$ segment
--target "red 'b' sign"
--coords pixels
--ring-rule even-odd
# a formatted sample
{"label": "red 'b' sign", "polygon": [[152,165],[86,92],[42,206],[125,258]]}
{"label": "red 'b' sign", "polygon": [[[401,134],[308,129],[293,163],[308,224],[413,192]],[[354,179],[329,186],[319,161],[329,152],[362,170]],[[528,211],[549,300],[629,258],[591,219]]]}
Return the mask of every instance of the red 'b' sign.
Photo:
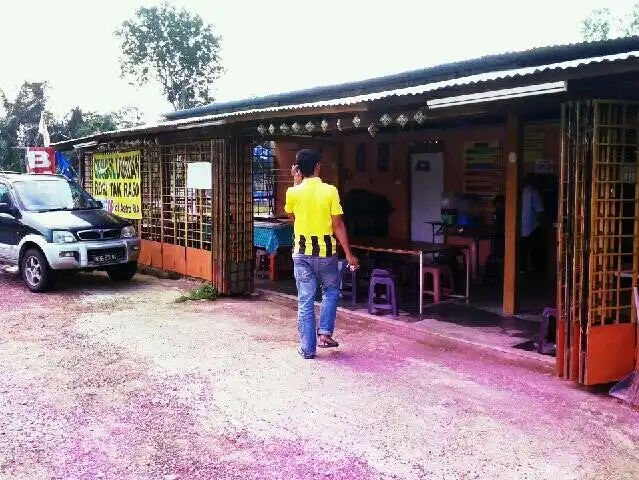
{"label": "red 'b' sign", "polygon": [[55,151],[53,148],[43,147],[28,147],[26,151],[27,172],[31,174],[56,174]]}

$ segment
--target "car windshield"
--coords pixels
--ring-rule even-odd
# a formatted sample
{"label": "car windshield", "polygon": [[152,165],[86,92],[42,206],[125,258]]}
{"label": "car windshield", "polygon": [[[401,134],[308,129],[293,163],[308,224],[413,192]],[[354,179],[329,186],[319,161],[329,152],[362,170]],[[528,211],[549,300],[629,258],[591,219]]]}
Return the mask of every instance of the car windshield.
{"label": "car windshield", "polygon": [[79,210],[100,208],[99,203],[95,200],[86,192],[76,184],[63,180],[34,180],[30,181],[16,182],[14,186],[20,200],[23,204],[25,209],[29,211]]}

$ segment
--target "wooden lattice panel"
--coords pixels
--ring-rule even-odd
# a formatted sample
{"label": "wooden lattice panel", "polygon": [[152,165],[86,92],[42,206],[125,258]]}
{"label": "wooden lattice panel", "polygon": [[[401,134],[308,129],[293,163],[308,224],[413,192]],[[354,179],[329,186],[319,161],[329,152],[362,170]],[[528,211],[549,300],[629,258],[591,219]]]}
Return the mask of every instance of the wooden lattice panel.
{"label": "wooden lattice panel", "polygon": [[[162,244],[153,254],[158,267],[184,274],[209,279],[222,294],[249,293],[253,288],[253,189],[252,174],[253,158],[252,143],[247,139],[212,139],[207,141],[179,144],[145,147],[141,160],[141,176],[142,218],[138,226],[142,240]],[[187,189],[187,170],[190,162],[207,162],[211,164],[212,190]],[[92,192],[92,153],[84,154],[82,165],[82,182],[87,191]]]}
{"label": "wooden lattice panel", "polygon": [[229,226],[230,247],[229,256],[228,277],[229,293],[244,293],[252,290],[254,277],[253,270],[253,185],[252,178],[253,156],[253,144],[247,140],[238,139],[230,142],[230,159],[228,171],[228,206],[231,219]]}
{"label": "wooden lattice panel", "polygon": [[569,104],[562,104],[561,115],[561,147],[558,215],[558,240],[557,263],[557,300],[558,324],[562,331],[558,332],[558,349],[557,353],[559,374],[565,378],[569,377],[569,356],[571,324],[567,309],[570,288],[567,282],[569,275],[568,245],[565,240],[568,236],[571,227],[568,223],[570,190],[568,161],[572,158],[573,146],[568,134],[569,133],[568,124],[571,112]]}
{"label": "wooden lattice panel", "polygon": [[636,285],[636,277],[638,273],[637,252],[639,241],[637,225],[637,198],[638,193],[637,172],[637,135],[639,107],[636,103],[607,102],[597,101],[594,106],[594,129],[591,196],[590,267],[590,279],[588,293],[589,312],[588,321],[590,326],[633,322],[632,307],[632,287]]}
{"label": "wooden lattice panel", "polygon": [[211,218],[212,240],[213,270],[213,282],[222,293],[228,293],[228,286],[226,280],[226,273],[228,260],[228,210],[225,206],[227,201],[227,188],[225,176],[227,157],[227,141],[220,139],[214,139],[209,142],[209,148],[212,161],[213,189]]}
{"label": "wooden lattice panel", "polygon": [[82,187],[90,194],[94,193],[93,192],[93,153],[86,152],[82,154],[82,157],[80,165]]}
{"label": "wooden lattice panel", "polygon": [[275,146],[274,142],[262,142],[253,146],[252,162],[253,190],[253,214],[256,216],[273,216],[275,213],[276,171]]}
{"label": "wooden lattice panel", "polygon": [[161,199],[162,187],[162,178],[160,164],[160,151],[159,147],[155,146],[149,148],[145,148],[141,160],[141,187],[142,219],[140,223],[140,233],[142,239],[157,242],[162,242],[162,203]]}
{"label": "wooden lattice panel", "polygon": [[589,138],[591,126],[591,120],[588,114],[590,106],[586,104],[577,104],[573,127],[574,131],[574,157],[572,167],[573,196],[570,200],[572,204],[571,215],[568,221],[572,223],[572,253],[571,257],[572,267],[572,292],[569,305],[572,310],[571,318],[577,329],[581,328],[584,321],[584,316],[586,312],[584,296],[584,288],[587,283],[586,266],[588,260],[586,243],[587,227],[586,223],[589,219],[587,200],[587,191],[589,187],[586,177],[586,170],[590,168]]}
{"label": "wooden lattice panel", "polygon": [[562,106],[562,142],[559,217],[558,282],[558,309],[564,330],[560,331],[561,353],[558,345],[558,361],[562,375],[588,385],[618,381],[632,369],[636,356],[636,322],[632,298],[632,287],[636,285],[639,266],[639,183],[637,179],[637,139],[639,111],[639,103],[597,100],[570,102]]}
{"label": "wooden lattice panel", "polygon": [[211,209],[212,199],[210,190],[191,189],[187,188],[187,168],[189,162],[211,162],[210,142],[198,142],[194,143],[173,145],[161,147],[161,171],[162,183],[161,206],[161,223],[163,231],[162,242],[175,245],[211,251]]}
{"label": "wooden lattice panel", "polygon": [[560,174],[560,192],[558,216],[559,229],[557,296],[559,321],[565,330],[559,334],[563,342],[563,357],[560,361],[561,372],[564,377],[576,379],[578,374],[581,332],[585,330],[585,316],[587,309],[583,292],[588,280],[585,266],[588,262],[588,251],[586,243],[586,227],[590,226],[585,220],[589,218],[588,183],[585,174],[590,167],[591,150],[588,146],[592,143],[591,108],[590,102],[569,102],[562,105],[562,136]]}

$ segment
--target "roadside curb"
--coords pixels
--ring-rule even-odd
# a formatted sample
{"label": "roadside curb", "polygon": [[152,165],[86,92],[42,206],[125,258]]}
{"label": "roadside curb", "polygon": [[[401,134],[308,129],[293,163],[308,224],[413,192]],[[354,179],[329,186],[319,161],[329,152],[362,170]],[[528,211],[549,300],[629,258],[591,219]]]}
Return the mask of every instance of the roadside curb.
{"label": "roadside curb", "polygon": [[[338,315],[354,317],[400,327],[416,332],[462,344],[470,345],[477,348],[484,349],[507,355],[521,358],[532,361],[545,366],[555,367],[555,358],[533,352],[511,348],[503,347],[482,342],[470,340],[445,333],[435,331],[427,326],[416,323],[410,323],[392,319],[349,310],[342,307],[338,307]],[[264,299],[285,306],[292,308],[297,308],[297,299],[295,296],[265,289],[256,288],[255,290]],[[316,309],[320,306],[319,302],[315,302]],[[457,327],[460,328],[470,328],[468,327]]]}

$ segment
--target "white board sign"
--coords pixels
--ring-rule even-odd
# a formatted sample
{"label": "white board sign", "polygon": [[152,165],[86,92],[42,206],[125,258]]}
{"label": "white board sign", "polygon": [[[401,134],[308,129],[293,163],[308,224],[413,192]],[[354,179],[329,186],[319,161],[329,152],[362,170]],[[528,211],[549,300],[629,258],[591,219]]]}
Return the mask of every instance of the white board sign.
{"label": "white board sign", "polygon": [[212,189],[212,176],[211,163],[207,162],[195,162],[187,164],[187,189],[201,189],[208,190]]}

